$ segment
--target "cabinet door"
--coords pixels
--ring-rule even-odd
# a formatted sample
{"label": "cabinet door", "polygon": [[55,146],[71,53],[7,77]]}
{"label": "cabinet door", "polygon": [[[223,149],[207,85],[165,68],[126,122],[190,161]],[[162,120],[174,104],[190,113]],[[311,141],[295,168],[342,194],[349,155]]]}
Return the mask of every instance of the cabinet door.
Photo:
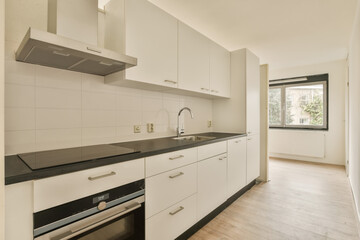
{"label": "cabinet door", "polygon": [[228,197],[233,195],[246,185],[246,147],[246,137],[242,137],[244,138],[239,138],[228,141],[228,163],[227,167],[228,191]]}
{"label": "cabinet door", "polygon": [[199,220],[204,217],[217,207],[223,203],[226,199],[226,189],[227,177],[226,173],[227,169],[227,162],[226,153],[218,156],[207,159],[199,162],[198,165],[198,213],[197,215]]}
{"label": "cabinet door", "polygon": [[126,54],[137,57],[138,61],[137,66],[126,70],[126,79],[150,83],[172,87],[177,87],[177,20],[173,17],[160,9],[146,0],[126,0],[125,5],[126,42]]}
{"label": "cabinet door", "polygon": [[210,40],[188,26],[180,22],[179,23],[179,31],[178,52],[179,56],[178,60],[179,82],[179,88],[193,91],[206,93],[210,94],[209,83],[209,50]]}
{"label": "cabinet door", "polygon": [[32,181],[27,181],[29,182],[24,182],[5,186],[5,239],[8,240],[33,239],[33,186]]}
{"label": "cabinet door", "polygon": [[224,97],[230,97],[230,52],[213,42],[212,41],[210,49],[210,88],[211,94]]}
{"label": "cabinet door", "polygon": [[255,179],[260,176],[260,141],[259,134],[255,134],[257,135],[252,135],[247,137],[247,184],[254,180]]}
{"label": "cabinet door", "polygon": [[248,134],[256,134],[260,132],[260,72],[259,59],[253,54],[247,50],[246,58],[246,128]]}

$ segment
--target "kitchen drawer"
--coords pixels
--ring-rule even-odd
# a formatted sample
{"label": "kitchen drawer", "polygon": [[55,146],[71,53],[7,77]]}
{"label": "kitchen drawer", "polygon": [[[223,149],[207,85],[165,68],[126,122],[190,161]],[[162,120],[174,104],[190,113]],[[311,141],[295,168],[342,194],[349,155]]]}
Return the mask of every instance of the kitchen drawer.
{"label": "kitchen drawer", "polygon": [[196,221],[196,193],[180,202],[166,209],[150,218],[146,220],[146,226],[145,224],[146,232],[146,240],[165,240],[174,239],[184,232],[193,225]]}
{"label": "kitchen drawer", "polygon": [[57,176],[34,181],[34,212],[37,212],[46,209],[100,192],[139,180],[144,178],[144,160],[143,158],[95,168],[76,172]]}
{"label": "kitchen drawer", "polygon": [[146,219],[161,211],[169,207],[183,199],[197,192],[197,163],[193,164],[189,165],[170,171],[145,179],[145,204]]}
{"label": "kitchen drawer", "polygon": [[146,169],[145,171],[146,177],[152,176],[157,174],[183,166],[193,163],[197,161],[197,148],[189,148],[191,149],[186,149],[178,151],[163,154],[149,157],[145,158],[145,165]]}
{"label": "kitchen drawer", "polygon": [[222,141],[224,142],[220,142],[206,145],[199,147],[198,148],[198,160],[202,160],[208,158],[224,153],[227,151],[227,143],[226,141]]}

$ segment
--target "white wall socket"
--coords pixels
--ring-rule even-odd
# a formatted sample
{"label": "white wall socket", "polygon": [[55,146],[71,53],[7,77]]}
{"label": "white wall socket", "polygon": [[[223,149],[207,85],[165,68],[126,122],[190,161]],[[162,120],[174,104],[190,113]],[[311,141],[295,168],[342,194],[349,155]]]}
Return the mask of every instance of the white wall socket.
{"label": "white wall socket", "polygon": [[134,125],[134,133],[141,133],[141,126],[139,125]]}
{"label": "white wall socket", "polygon": [[208,120],[208,125],[207,123],[208,127],[208,128],[212,127],[212,120]]}
{"label": "white wall socket", "polygon": [[154,131],[154,124],[152,123],[147,123],[147,132],[149,133],[153,133]]}

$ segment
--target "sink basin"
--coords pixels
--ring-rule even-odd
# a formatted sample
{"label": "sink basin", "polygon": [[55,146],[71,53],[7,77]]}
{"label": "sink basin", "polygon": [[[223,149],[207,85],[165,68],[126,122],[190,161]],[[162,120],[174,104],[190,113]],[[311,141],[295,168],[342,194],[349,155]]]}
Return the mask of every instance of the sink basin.
{"label": "sink basin", "polygon": [[194,142],[199,141],[203,141],[208,140],[215,139],[215,137],[203,136],[185,136],[183,137],[178,137],[172,138],[172,139],[180,141],[192,141]]}

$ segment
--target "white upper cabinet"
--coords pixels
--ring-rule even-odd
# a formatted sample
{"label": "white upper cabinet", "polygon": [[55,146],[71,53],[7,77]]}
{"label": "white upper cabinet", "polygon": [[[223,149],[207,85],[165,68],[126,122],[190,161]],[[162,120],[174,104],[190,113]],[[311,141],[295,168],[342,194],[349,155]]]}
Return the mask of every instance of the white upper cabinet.
{"label": "white upper cabinet", "polygon": [[178,29],[179,34],[178,39],[178,70],[179,82],[178,86],[182,89],[211,94],[210,89],[209,76],[210,44],[210,40],[205,37],[198,32],[183,23],[179,22]]}
{"label": "white upper cabinet", "polygon": [[137,66],[126,70],[126,79],[177,88],[177,20],[173,17],[151,3],[145,0],[125,0],[125,7],[126,45],[126,55],[135,56],[138,60]]}
{"label": "white upper cabinet", "polygon": [[246,130],[248,135],[256,134],[260,134],[260,71],[259,58],[247,50],[246,59]]}
{"label": "white upper cabinet", "polygon": [[210,90],[211,94],[224,97],[230,97],[230,52],[213,42],[211,42],[210,47]]}

